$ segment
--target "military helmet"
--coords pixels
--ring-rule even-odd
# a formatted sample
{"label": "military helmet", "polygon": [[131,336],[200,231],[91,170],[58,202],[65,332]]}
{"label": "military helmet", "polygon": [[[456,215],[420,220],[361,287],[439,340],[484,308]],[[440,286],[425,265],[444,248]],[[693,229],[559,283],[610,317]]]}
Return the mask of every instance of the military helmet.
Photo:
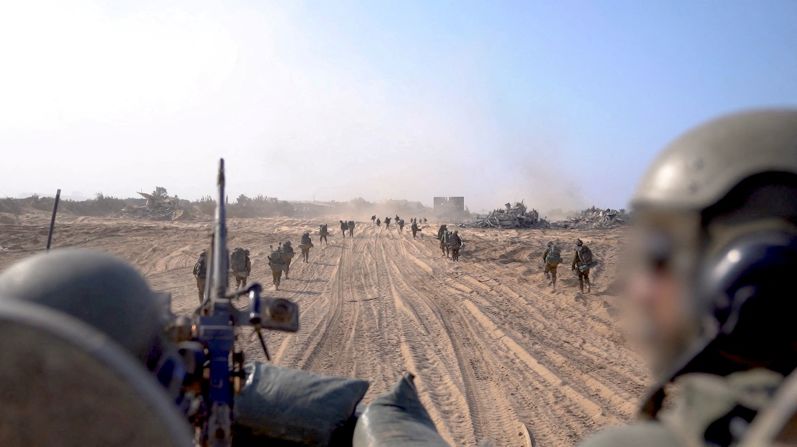
{"label": "military helmet", "polygon": [[717,202],[743,180],[757,174],[769,172],[787,172],[797,175],[797,109],[781,109],[744,112],[723,117],[698,127],[675,140],[659,155],[642,179],[632,200],[632,206],[638,210],[646,207],[701,210]]}
{"label": "military helmet", "polygon": [[82,249],[61,249],[28,258],[12,266],[0,275],[0,300],[10,299],[34,303],[65,313],[99,330],[142,361],[146,361],[166,319],[165,310],[167,300],[156,295],[150,288],[142,276],[129,264],[110,255]]}
{"label": "military helmet", "polygon": [[691,370],[707,372],[719,361],[704,361],[708,351],[738,357],[778,370],[768,362],[779,356],[786,359],[784,370],[793,367],[794,355],[774,352],[794,341],[794,332],[777,326],[793,327],[781,316],[794,314],[792,300],[779,299],[777,289],[788,290],[788,272],[797,269],[797,120],[797,110],[780,109],[753,111],[729,115],[704,124],[678,138],[665,149],[642,178],[632,200],[636,228],[646,234],[645,258],[656,266],[664,262],[686,286],[683,301],[688,304],[683,316],[689,322],[684,328],[682,344],[672,350],[683,357],[672,361],[677,370],[672,376]]}

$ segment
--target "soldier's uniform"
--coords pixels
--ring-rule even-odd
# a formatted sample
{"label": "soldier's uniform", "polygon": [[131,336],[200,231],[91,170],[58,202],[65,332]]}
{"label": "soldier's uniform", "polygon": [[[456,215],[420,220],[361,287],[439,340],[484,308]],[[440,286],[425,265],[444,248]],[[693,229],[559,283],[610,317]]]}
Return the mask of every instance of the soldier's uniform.
{"label": "soldier's uniform", "polygon": [[300,247],[302,251],[302,259],[304,263],[309,263],[309,252],[313,245],[312,241],[310,237],[309,233],[304,233],[302,237]]}
{"label": "soldier's uniform", "polygon": [[544,265],[544,275],[550,279],[550,283],[554,289],[556,288],[557,272],[559,263],[561,262],[561,256],[556,256],[558,252],[555,247],[553,242],[549,242],[545,251],[544,252],[542,257]]}
{"label": "soldier's uniform", "polygon": [[439,227],[437,235],[438,241],[439,239],[439,244],[442,254],[447,257],[446,245],[446,241],[448,234],[447,225],[444,224]]}
{"label": "soldier's uniform", "polygon": [[[248,250],[237,249],[233,251],[230,257],[230,265],[233,270],[233,275],[235,280],[236,288],[241,288],[245,287],[249,276],[251,272],[251,261]],[[237,263],[232,260],[236,256],[243,256],[243,260],[242,265],[234,265]],[[241,254],[236,254],[238,250],[241,250]]]}
{"label": "soldier's uniform", "polygon": [[198,292],[198,296],[200,303],[204,300],[204,294],[206,282],[207,268],[207,251],[202,251],[199,256],[199,258],[195,264],[193,268],[193,274],[195,278]]}
{"label": "soldier's uniform", "polygon": [[277,250],[273,250],[271,254],[267,256],[269,266],[271,270],[272,274],[272,281],[274,286],[278,291],[281,281],[282,272],[286,269],[286,266],[283,257],[282,246],[280,245]]}
{"label": "soldier's uniform", "polygon": [[419,230],[419,228],[417,222],[413,220],[413,221],[411,225],[411,229],[413,237],[414,240]]}
{"label": "soldier's uniform", "polygon": [[588,292],[591,292],[591,285],[589,275],[590,272],[592,259],[591,254],[587,256],[590,252],[588,247],[584,245],[582,241],[578,240],[573,259],[571,269],[577,273],[581,292],[584,292],[584,286],[586,285]]}
{"label": "soldier's uniform", "polygon": [[280,250],[282,254],[282,262],[284,266],[285,278],[286,280],[289,279],[289,273],[290,267],[292,260],[295,255],[294,249],[293,249],[290,241],[285,241],[282,245]]}
{"label": "soldier's uniform", "polygon": [[324,242],[327,246],[328,244],[327,238],[328,236],[328,229],[327,224],[324,224],[320,226],[320,242]]}
{"label": "soldier's uniform", "polygon": [[451,255],[451,259],[457,263],[459,259],[459,253],[463,243],[456,229],[450,236],[448,242],[448,246],[450,247]]}

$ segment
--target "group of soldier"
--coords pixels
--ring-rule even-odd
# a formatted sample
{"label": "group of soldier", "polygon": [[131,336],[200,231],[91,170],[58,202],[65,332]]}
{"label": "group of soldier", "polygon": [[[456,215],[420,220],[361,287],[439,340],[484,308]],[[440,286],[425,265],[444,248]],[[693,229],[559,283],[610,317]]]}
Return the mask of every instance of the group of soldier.
{"label": "group of soldier", "polygon": [[[581,239],[577,239],[572,261],[571,264],[571,270],[577,274],[580,290],[583,294],[586,286],[587,293],[591,292],[591,284],[589,276],[590,271],[596,264],[590,249]],[[554,290],[556,289],[557,273],[558,267],[562,260],[561,250],[554,241],[549,241],[542,256],[544,267],[544,275]]]}
{"label": "group of soldier", "polygon": [[[276,249],[271,245],[271,254],[267,256],[268,264],[272,274],[272,283],[278,291],[284,272],[284,279],[288,280],[292,260],[296,256],[291,241],[286,241],[279,244]],[[231,252],[229,260],[230,272],[234,279],[237,289],[245,286],[251,273],[251,260],[249,250],[238,247]],[[200,302],[204,300],[204,292],[206,283],[208,251],[204,249],[200,254],[193,268],[193,274],[195,278]],[[309,263],[310,249],[314,247],[310,232],[304,232],[301,237],[300,247],[302,263]],[[355,225],[354,220],[346,221],[340,221],[343,238],[348,233],[349,237],[353,237]],[[330,233],[327,224],[320,224],[319,229],[319,243],[328,246],[328,237]]]}
{"label": "group of soldier", "polygon": [[[797,303],[790,294],[797,253],[797,110],[766,110],[736,114],[708,123],[678,138],[653,164],[633,197],[635,223],[624,304],[632,308],[633,323],[639,326],[633,335],[646,349],[653,379],[633,422],[597,433],[579,444],[583,447],[634,446],[781,446],[797,444],[797,328],[794,324]],[[3,393],[5,432],[12,445],[79,445],[81,441],[101,445],[191,445],[172,404],[192,389],[183,389],[182,358],[164,336],[164,301],[133,266],[110,256],[83,250],[63,249],[25,259],[0,274],[0,326],[4,331]],[[574,264],[588,290],[591,255],[584,244],[577,242]],[[430,419],[416,445],[440,445]],[[194,271],[200,291],[204,288],[207,254],[202,254]],[[158,433],[180,440],[176,443],[138,442]],[[412,420],[411,412],[397,406],[393,421]],[[613,365],[634,368],[633,359],[613,359]],[[272,261],[293,250],[284,242]],[[387,445],[375,442],[352,445]]]}
{"label": "group of soldier", "polygon": [[459,261],[460,252],[464,244],[462,239],[459,235],[458,230],[449,231],[446,224],[441,224],[438,230],[437,237],[439,241],[439,245],[443,256],[450,259],[455,262]]}

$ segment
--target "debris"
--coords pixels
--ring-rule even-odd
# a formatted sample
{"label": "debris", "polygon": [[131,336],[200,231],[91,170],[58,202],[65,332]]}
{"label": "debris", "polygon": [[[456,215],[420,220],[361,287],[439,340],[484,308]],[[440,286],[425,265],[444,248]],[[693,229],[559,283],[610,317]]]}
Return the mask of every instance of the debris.
{"label": "debris", "polygon": [[588,229],[601,229],[612,228],[626,224],[629,220],[629,216],[625,209],[616,210],[614,209],[600,209],[595,207],[591,207],[582,211],[577,215],[562,221],[555,222],[551,225],[556,228],[585,230]]}
{"label": "debris", "polygon": [[191,214],[187,208],[183,206],[180,199],[176,196],[170,197],[167,193],[166,189],[162,187],[156,187],[151,194],[139,192],[137,193],[146,199],[145,205],[127,205],[121,212],[123,217],[144,219],[161,220],[179,220],[191,218]]}
{"label": "debris", "polygon": [[462,225],[463,227],[474,228],[545,228],[550,225],[546,220],[541,218],[537,210],[534,209],[528,210],[523,202],[517,202],[513,205],[507,202],[503,208],[494,210],[485,216],[477,216],[474,221]]}

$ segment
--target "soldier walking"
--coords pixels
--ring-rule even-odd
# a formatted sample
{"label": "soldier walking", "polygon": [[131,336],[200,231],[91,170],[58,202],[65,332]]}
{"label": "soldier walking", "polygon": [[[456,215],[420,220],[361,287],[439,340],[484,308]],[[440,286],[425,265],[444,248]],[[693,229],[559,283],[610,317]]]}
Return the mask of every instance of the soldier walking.
{"label": "soldier walking", "polygon": [[246,284],[251,271],[251,261],[249,255],[249,250],[238,247],[234,249],[230,256],[230,264],[235,280],[236,288],[243,288]]}
{"label": "soldier walking", "polygon": [[414,239],[415,239],[417,234],[420,230],[420,229],[418,226],[417,221],[413,220],[411,226],[411,230],[413,238]]}
{"label": "soldier walking", "polygon": [[562,259],[560,250],[553,241],[549,241],[546,249],[542,256],[544,265],[544,274],[547,279],[549,279],[549,283],[552,287],[556,291],[556,285],[558,265],[561,263]]}
{"label": "soldier walking", "polygon": [[447,225],[443,224],[438,228],[437,238],[440,242],[439,245],[441,249],[443,256],[448,257],[447,247],[446,246],[446,242],[448,234]]}
{"label": "soldier walking", "polygon": [[340,227],[343,238],[345,238],[347,230],[348,230],[348,224],[342,220],[340,220]]}
{"label": "soldier walking", "polygon": [[591,285],[589,277],[589,272],[593,265],[593,257],[591,251],[579,238],[576,243],[576,247],[573,260],[570,268],[577,273],[581,292],[584,293],[584,286],[586,285],[587,289],[587,293],[591,293]]}
{"label": "soldier walking", "polygon": [[269,266],[272,272],[272,280],[276,290],[279,290],[281,279],[282,273],[285,269],[285,264],[283,260],[283,256],[281,246],[277,250],[273,250],[272,246],[272,253],[267,257]]}
{"label": "soldier walking", "polygon": [[458,233],[458,230],[455,230],[451,235],[450,233],[447,243],[448,248],[449,246],[452,261],[458,262],[459,258],[459,254],[463,244],[462,240]]}
{"label": "soldier walking", "polygon": [[319,241],[324,243],[324,244],[328,246],[328,243],[327,238],[329,233],[327,224],[323,224],[321,225],[320,226],[320,237]]}
{"label": "soldier walking", "polygon": [[355,225],[355,221],[351,220],[349,220],[347,224],[347,225],[349,232],[350,237],[352,238],[354,237],[353,232],[354,234]]}
{"label": "soldier walking", "polygon": [[285,278],[287,281],[289,278],[289,273],[290,267],[292,260],[295,255],[294,249],[293,249],[290,241],[287,241],[282,244],[281,248],[282,258],[284,266]]}
{"label": "soldier walking", "polygon": [[204,299],[204,294],[206,282],[207,270],[207,250],[203,250],[199,255],[198,259],[195,264],[193,268],[193,274],[196,280],[197,285],[199,302],[202,303]]}
{"label": "soldier walking", "polygon": [[313,245],[309,232],[306,232],[302,235],[300,247],[302,255],[302,259],[304,263],[309,263],[309,255],[310,249]]}

